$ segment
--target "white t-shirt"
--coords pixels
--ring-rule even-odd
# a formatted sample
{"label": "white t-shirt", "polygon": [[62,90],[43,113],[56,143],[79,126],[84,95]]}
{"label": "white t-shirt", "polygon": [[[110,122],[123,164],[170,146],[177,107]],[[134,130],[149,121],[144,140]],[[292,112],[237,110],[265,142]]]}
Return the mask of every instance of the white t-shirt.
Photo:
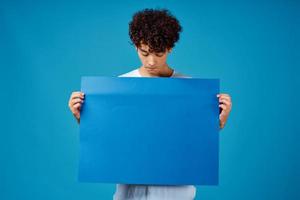
{"label": "white t-shirt", "polygon": [[[134,69],[136,70],[133,70],[127,73],[121,75],[118,77],[144,77],[140,74],[139,69]],[[169,78],[191,78],[189,77],[179,73],[174,70],[172,76]]]}
{"label": "white t-shirt", "polygon": [[[114,196],[114,200],[193,200],[196,194],[196,190],[195,186],[191,185],[175,186],[170,186],[144,185],[122,184],[117,184],[116,189]],[[142,77],[138,69],[129,72],[121,75],[118,77]],[[169,78],[188,78],[190,77],[177,73],[174,69],[172,76]]]}

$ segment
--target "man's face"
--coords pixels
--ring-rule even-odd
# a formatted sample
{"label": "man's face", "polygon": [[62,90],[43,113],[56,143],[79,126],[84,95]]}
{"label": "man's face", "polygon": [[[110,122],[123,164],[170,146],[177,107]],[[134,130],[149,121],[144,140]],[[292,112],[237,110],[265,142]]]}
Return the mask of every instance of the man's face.
{"label": "man's face", "polygon": [[140,44],[142,45],[138,48],[137,47],[138,55],[144,68],[151,74],[157,74],[163,69],[167,67],[166,61],[167,59],[167,55],[169,54],[169,50],[167,50],[164,52],[149,52],[149,46],[144,44]]}

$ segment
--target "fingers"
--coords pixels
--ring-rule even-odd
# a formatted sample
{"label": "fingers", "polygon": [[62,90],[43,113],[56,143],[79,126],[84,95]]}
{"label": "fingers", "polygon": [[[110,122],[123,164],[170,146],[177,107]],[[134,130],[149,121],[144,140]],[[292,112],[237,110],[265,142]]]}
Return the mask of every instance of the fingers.
{"label": "fingers", "polygon": [[77,103],[73,105],[74,112],[72,113],[77,114],[81,111],[80,110],[82,105],[81,103]]}
{"label": "fingers", "polygon": [[224,104],[230,108],[232,107],[232,103],[231,98],[228,94],[218,94],[217,97],[219,98],[219,102],[220,104]]}
{"label": "fingers", "polygon": [[227,105],[231,105],[231,101],[227,99],[222,98],[224,99],[219,99],[219,103],[226,104]]}
{"label": "fingers", "polygon": [[70,97],[69,103],[69,107],[71,111],[75,116],[79,118],[80,114],[80,110],[83,102],[84,102],[84,93],[80,92],[73,92]]}
{"label": "fingers", "polygon": [[224,112],[229,113],[231,110],[231,104],[230,103],[226,104],[228,103],[220,103],[219,106],[222,110],[221,114]]}
{"label": "fingers", "polygon": [[219,106],[222,110],[220,114],[222,115],[226,114],[228,115],[231,110],[232,105],[231,98],[228,94],[218,94],[217,96],[219,99],[219,104],[220,102]]}
{"label": "fingers", "polygon": [[84,93],[82,92],[73,92],[71,95],[70,101],[72,99],[78,98],[83,99],[84,99]]}
{"label": "fingers", "polygon": [[227,94],[221,93],[223,94],[217,94],[217,97],[220,99],[224,99],[222,98],[227,99],[231,101],[231,97]]}
{"label": "fingers", "polygon": [[221,112],[219,116],[220,122],[220,127],[221,129],[224,128],[225,125],[228,117],[231,110],[232,105],[231,98],[228,94],[221,93],[223,94],[218,94],[217,96],[219,99],[219,108],[221,108]]}
{"label": "fingers", "polygon": [[77,103],[83,103],[84,101],[85,100],[78,98],[73,99],[71,101],[71,105],[73,105]]}
{"label": "fingers", "polygon": [[79,99],[83,100],[84,98],[84,93],[80,92],[73,92],[71,95],[69,100],[69,104],[75,99]]}
{"label": "fingers", "polygon": [[224,111],[227,112],[228,108],[229,107],[224,104],[219,104],[219,106],[222,110],[221,115]]}
{"label": "fingers", "polygon": [[231,101],[230,101],[226,99],[220,99],[219,101],[220,105],[219,103],[220,106],[218,107],[222,108],[222,112],[224,109],[224,111],[229,112],[231,111],[232,105]]}
{"label": "fingers", "polygon": [[219,106],[222,110],[219,116],[221,128],[223,128],[225,124],[229,114],[230,110],[228,110],[227,106],[224,104],[220,104]]}

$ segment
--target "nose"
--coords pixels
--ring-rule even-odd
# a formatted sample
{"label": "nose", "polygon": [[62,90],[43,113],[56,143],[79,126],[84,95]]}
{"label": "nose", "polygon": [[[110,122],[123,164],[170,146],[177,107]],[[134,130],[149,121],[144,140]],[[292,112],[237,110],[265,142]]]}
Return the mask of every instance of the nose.
{"label": "nose", "polygon": [[148,65],[151,66],[151,67],[155,65],[155,60],[154,56],[150,55],[148,59]]}

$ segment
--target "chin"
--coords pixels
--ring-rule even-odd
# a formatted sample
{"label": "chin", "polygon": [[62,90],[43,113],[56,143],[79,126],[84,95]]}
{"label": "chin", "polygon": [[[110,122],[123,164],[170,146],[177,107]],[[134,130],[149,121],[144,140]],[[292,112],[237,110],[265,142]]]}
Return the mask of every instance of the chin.
{"label": "chin", "polygon": [[155,67],[145,67],[148,72],[152,72],[157,71],[157,68]]}

